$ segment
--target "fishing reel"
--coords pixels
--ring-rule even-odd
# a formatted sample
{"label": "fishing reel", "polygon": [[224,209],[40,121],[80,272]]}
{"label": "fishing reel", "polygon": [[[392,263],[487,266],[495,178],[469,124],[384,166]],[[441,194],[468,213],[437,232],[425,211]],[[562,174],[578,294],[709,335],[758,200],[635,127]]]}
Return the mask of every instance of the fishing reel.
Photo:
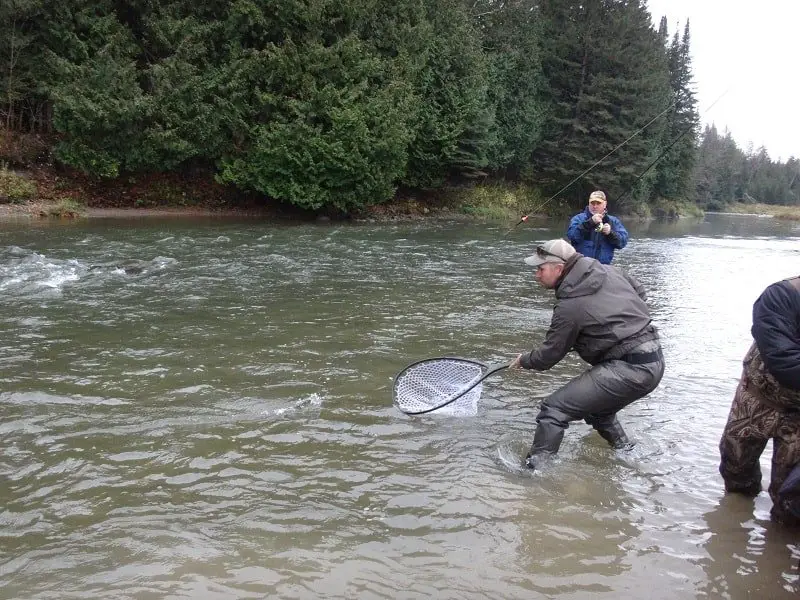
{"label": "fishing reel", "polygon": [[[602,220],[594,227],[594,232],[601,232],[606,221]],[[607,213],[603,213],[603,219],[605,219]]]}

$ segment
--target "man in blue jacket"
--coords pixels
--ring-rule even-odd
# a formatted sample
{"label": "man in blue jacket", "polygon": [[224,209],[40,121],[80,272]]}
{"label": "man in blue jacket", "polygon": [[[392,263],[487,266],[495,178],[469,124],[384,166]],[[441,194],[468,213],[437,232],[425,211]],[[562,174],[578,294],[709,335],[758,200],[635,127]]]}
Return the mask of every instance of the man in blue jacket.
{"label": "man in blue jacket", "polygon": [[752,330],[754,341],[745,357],[743,371],[720,443],[721,462],[719,468],[727,491],[754,496],[761,491],[761,473],[759,459],[769,440],[774,441],[769,493],[773,503],[771,515],[774,520],[791,525],[800,525],[800,276],[769,285],[754,304]]}
{"label": "man in blue jacket", "polygon": [[604,264],[611,264],[615,250],[624,248],[627,244],[629,235],[619,218],[607,214],[607,201],[604,191],[595,191],[590,194],[588,206],[583,211],[572,218],[567,231],[567,237],[577,252],[585,256],[595,259]]}

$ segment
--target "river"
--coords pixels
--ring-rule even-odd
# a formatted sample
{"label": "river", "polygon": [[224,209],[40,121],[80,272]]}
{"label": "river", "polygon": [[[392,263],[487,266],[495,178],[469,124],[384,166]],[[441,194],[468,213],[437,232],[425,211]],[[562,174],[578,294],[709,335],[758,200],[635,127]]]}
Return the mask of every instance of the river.
{"label": "river", "polygon": [[[547,373],[507,371],[486,381],[476,417],[405,416],[391,405],[392,377],[413,360],[445,354],[491,362],[509,359],[543,340],[553,303],[552,292],[539,288],[522,260],[539,241],[563,235],[562,223],[538,222],[510,231],[505,224],[456,223],[279,225],[255,219],[94,219],[70,223],[0,224],[0,293],[3,303],[0,349],[0,598],[178,599],[299,598],[585,599],[790,598],[800,592],[800,540],[769,521],[770,500],[765,491],[754,500],[724,495],[716,449],[748,347],[751,305],[767,284],[800,273],[800,224],[750,216],[709,215],[701,221],[628,223],[633,238],[615,261],[645,283],[654,320],[662,332],[667,371],[658,389],[619,414],[636,447],[631,452],[613,452],[585,423],[571,425],[555,463],[532,475],[519,466],[533,436],[537,403],[586,366],[573,354]],[[771,444],[761,459],[766,486]]]}

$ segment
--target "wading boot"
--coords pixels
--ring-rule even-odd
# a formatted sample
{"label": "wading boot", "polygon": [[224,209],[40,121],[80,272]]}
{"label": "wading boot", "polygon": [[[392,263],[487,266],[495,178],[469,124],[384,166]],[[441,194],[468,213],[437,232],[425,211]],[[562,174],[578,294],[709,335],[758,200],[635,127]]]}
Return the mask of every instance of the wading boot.
{"label": "wading boot", "polygon": [[609,443],[614,449],[621,450],[630,450],[635,446],[635,442],[631,442],[617,420],[611,425],[597,430],[601,437]]}
{"label": "wading boot", "polygon": [[800,464],[796,464],[781,486],[777,494],[777,502],[772,506],[771,514],[778,520],[793,527],[800,527]]}
{"label": "wading boot", "polygon": [[536,467],[535,459],[534,455],[533,455],[529,453],[525,458],[524,465],[527,468],[533,471]]}

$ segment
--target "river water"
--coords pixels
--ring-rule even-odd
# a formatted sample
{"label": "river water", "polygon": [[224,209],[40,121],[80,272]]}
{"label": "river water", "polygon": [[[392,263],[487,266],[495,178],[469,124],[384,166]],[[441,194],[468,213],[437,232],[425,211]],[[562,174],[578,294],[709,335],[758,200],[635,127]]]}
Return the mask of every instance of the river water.
{"label": "river water", "polygon": [[[522,260],[538,241],[562,235],[561,224],[537,223],[509,232],[505,225],[450,223],[379,225],[278,225],[256,220],[136,219],[0,225],[0,441],[0,597],[17,599],[450,598],[615,598],[790,598],[800,592],[800,538],[770,523],[768,494],[752,499],[723,495],[716,449],[748,347],[751,304],[768,283],[800,273],[800,225],[752,216],[709,215],[701,222],[629,224],[633,240],[616,260],[646,284],[654,320],[662,332],[667,370],[659,389],[619,414],[636,448],[615,453],[584,423],[570,427],[555,463],[531,475],[519,466],[532,439],[539,400],[586,367],[572,354],[549,372],[504,372],[486,381],[477,416],[404,416],[391,403],[392,379],[406,364],[425,357],[455,355],[491,362],[507,360],[541,342],[549,322],[553,293],[538,287]],[[767,484],[771,445],[761,461]]]}

